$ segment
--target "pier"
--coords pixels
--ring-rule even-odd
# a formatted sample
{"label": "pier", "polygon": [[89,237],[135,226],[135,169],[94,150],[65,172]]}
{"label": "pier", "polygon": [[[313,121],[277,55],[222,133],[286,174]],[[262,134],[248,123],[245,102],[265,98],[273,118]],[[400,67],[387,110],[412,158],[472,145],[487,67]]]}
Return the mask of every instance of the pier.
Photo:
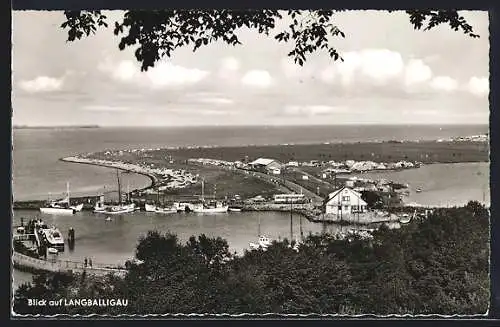
{"label": "pier", "polygon": [[82,262],[65,260],[49,259],[50,260],[37,259],[17,252],[13,252],[13,262],[15,267],[21,270],[26,268],[34,270],[63,273],[84,273],[98,275],[102,276],[110,274],[119,276],[123,276],[126,274],[127,270],[117,266],[95,263],[92,266],[86,265]]}

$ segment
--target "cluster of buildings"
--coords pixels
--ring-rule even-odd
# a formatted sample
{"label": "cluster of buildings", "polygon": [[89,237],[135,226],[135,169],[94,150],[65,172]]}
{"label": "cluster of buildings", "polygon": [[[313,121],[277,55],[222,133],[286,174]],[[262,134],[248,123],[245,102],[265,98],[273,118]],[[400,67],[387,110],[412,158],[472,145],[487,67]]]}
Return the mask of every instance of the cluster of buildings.
{"label": "cluster of buildings", "polygon": [[484,142],[488,142],[489,140],[489,134],[487,133],[485,134],[476,135],[461,137],[456,137],[448,139],[438,139],[437,142]]}

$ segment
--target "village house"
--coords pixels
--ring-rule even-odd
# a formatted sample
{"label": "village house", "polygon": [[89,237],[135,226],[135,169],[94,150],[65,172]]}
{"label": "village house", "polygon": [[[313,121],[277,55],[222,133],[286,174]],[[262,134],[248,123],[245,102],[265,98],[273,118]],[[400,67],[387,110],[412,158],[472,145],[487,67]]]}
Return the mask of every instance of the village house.
{"label": "village house", "polygon": [[367,203],[361,198],[361,194],[348,187],[343,187],[329,194],[327,198],[324,202],[325,214],[329,214],[341,216],[344,215],[350,215],[356,213],[363,213],[367,211]]}

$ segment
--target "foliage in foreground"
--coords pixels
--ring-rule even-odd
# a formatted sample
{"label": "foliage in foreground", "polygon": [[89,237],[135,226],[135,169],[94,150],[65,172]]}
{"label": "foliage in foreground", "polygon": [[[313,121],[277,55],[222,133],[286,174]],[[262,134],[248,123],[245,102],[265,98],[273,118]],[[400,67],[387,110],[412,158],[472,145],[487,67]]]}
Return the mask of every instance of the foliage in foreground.
{"label": "foliage in foreground", "polygon": [[[135,257],[144,263],[129,263],[129,271],[125,278],[51,275],[37,275],[31,283],[22,286],[15,292],[14,311],[19,314],[32,313],[52,314],[59,313],[81,314],[100,313],[221,313],[329,313],[352,314],[370,313],[383,314],[397,313],[420,314],[482,314],[487,311],[489,299],[489,232],[489,211],[476,202],[471,202],[465,207],[436,210],[427,220],[416,221],[398,230],[381,229],[375,232],[372,240],[337,240],[329,235],[309,236],[298,253],[288,248],[287,240],[274,244],[266,251],[247,252],[239,258],[230,253],[227,242],[220,238],[213,239],[202,235],[183,244],[174,235],[151,232],[138,243]],[[125,298],[129,300],[129,307],[79,307],[27,307],[26,300],[30,298],[62,298]]]}
{"label": "foliage in foreground", "polygon": [[[302,66],[310,54],[316,52],[324,52],[335,60],[342,59],[334,45],[336,38],[345,36],[344,32],[334,23],[337,10],[290,10],[286,11],[270,10],[204,10],[159,10],[153,11],[129,10],[124,13],[123,20],[114,22],[114,34],[122,37],[118,45],[120,50],[137,45],[134,56],[141,64],[141,70],[145,71],[164,57],[170,57],[176,49],[183,47],[191,47],[194,51],[213,42],[220,41],[233,46],[241,44],[238,34],[243,27],[267,36],[275,29],[279,29],[273,36],[276,41],[293,45],[288,55],[298,64]],[[460,31],[471,37],[479,37],[465,19],[455,10],[406,10],[411,24],[416,29],[430,30],[437,26],[445,24],[455,31]],[[95,34],[99,28],[108,28],[107,17],[100,11],[65,11],[66,20],[60,26],[67,31],[67,41],[74,41]],[[283,28],[279,28],[280,21],[284,21]]]}

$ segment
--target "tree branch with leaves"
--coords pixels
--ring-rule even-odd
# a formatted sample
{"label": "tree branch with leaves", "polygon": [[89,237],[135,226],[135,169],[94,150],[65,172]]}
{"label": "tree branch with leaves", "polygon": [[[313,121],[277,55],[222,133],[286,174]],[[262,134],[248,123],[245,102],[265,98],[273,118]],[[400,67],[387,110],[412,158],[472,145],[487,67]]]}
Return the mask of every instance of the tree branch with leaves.
{"label": "tree branch with leaves", "polygon": [[[345,34],[333,21],[338,10],[290,10],[286,11],[268,10],[247,10],[243,11],[225,10],[164,10],[152,11],[130,10],[125,12],[122,22],[114,22],[114,34],[121,37],[118,47],[121,51],[129,47],[136,47],[135,54],[137,61],[141,63],[141,70],[146,71],[164,57],[170,57],[176,49],[191,46],[193,51],[212,43],[220,41],[233,46],[241,45],[238,34],[242,28],[247,28],[269,37],[272,30],[275,30],[278,22],[287,19],[291,23],[283,30],[275,31],[273,38],[282,43],[291,43],[293,48],[288,54],[296,63],[302,66],[306,61],[309,54],[316,52],[326,52],[334,61],[343,59],[333,43],[338,36],[344,38]],[[475,34],[471,25],[455,10],[407,10],[410,22],[415,29],[427,31],[443,24],[448,24],[453,31],[461,31],[469,37],[476,38],[480,36]],[[100,11],[65,11],[66,21],[60,26],[68,32],[67,42],[75,41],[93,35],[101,28],[108,28],[107,17]]]}

